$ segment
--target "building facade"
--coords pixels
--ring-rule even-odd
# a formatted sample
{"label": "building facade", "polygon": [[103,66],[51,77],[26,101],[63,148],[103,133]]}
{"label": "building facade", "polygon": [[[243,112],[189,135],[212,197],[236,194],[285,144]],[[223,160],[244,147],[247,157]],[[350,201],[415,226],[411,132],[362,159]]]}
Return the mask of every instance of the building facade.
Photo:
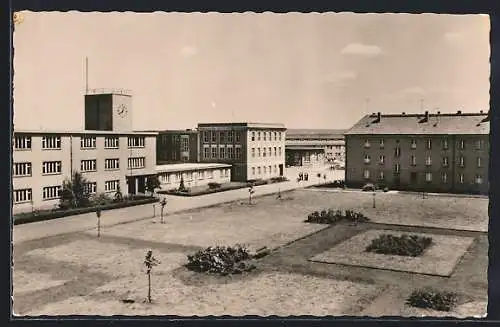
{"label": "building facade", "polygon": [[350,187],[358,187],[369,182],[395,189],[432,192],[465,193],[484,194],[488,193],[489,138],[489,115],[485,113],[463,113],[459,111],[454,114],[431,114],[427,111],[423,114],[382,115],[378,113],[365,116],[346,133],[346,185]]}
{"label": "building facade", "polygon": [[289,166],[313,166],[322,165],[326,163],[344,162],[345,158],[345,146],[343,130],[318,130],[312,129],[310,130],[287,130],[286,145],[286,164]]}
{"label": "building facade", "polygon": [[211,163],[222,163],[231,164],[231,175],[233,181],[246,181],[260,179],[268,179],[284,175],[285,145],[286,129],[283,124],[241,123],[216,123],[212,124],[198,124],[199,138],[199,154],[200,162]]}
{"label": "building facade", "polygon": [[181,164],[176,164],[158,165],[156,169],[162,190],[178,189],[180,185],[181,179],[183,179],[185,187],[190,188],[204,186],[210,183],[217,183],[222,184],[231,182],[231,165],[223,164],[212,164],[190,163],[183,163]]}
{"label": "building facade", "polygon": [[146,178],[156,173],[156,133],[129,133],[85,131],[79,132],[31,131],[15,131],[13,141],[13,205],[14,213],[36,209],[45,209],[52,208],[58,204],[62,184],[65,179],[70,179],[73,171],[79,171],[88,182],[88,190],[89,194],[104,193],[109,193],[114,195],[119,187],[123,195],[145,193]]}
{"label": "building facade", "polygon": [[158,164],[181,163],[181,162],[192,163],[198,162],[198,132],[195,130],[168,130],[159,132],[156,145],[157,147],[157,160]]}

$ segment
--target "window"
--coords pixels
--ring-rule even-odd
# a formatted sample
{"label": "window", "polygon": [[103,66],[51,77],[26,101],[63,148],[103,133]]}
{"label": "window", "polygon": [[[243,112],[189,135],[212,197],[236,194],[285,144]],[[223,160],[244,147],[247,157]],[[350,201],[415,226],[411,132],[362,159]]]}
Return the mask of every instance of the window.
{"label": "window", "polygon": [[477,184],[481,184],[483,183],[483,179],[482,175],[478,174],[475,177],[475,183]]}
{"label": "window", "polygon": [[105,143],[104,147],[109,149],[110,148],[119,148],[119,137],[105,137]]}
{"label": "window", "polygon": [[259,165],[258,169],[258,173],[260,176],[261,172],[261,168]]}
{"label": "window", "polygon": [[61,137],[59,136],[43,136],[42,139],[42,149],[61,149]]}
{"label": "window", "polygon": [[426,146],[427,149],[432,149],[432,141],[431,139],[427,139]]}
{"label": "window", "polygon": [[84,192],[87,194],[95,194],[97,191],[97,183],[95,182],[89,182],[84,184]]}
{"label": "window", "polygon": [[228,134],[228,142],[231,143],[233,142],[234,134],[234,132],[233,131],[229,131]]}
{"label": "window", "polygon": [[225,132],[221,132],[220,131],[219,136],[220,143],[224,143],[225,141]]}
{"label": "window", "polygon": [[442,172],[441,175],[441,179],[443,183],[447,183],[448,179],[447,176],[447,172]]}
{"label": "window", "polygon": [[366,148],[370,148],[370,146],[371,146],[369,141],[367,138],[364,142],[364,147]]}
{"label": "window", "polygon": [[432,164],[432,160],[431,156],[427,156],[426,159],[426,166],[431,166]]}
{"label": "window", "polygon": [[481,157],[477,157],[476,162],[477,168],[481,168],[482,166],[482,162]]}
{"label": "window", "polygon": [[213,171],[211,170],[207,170],[206,173],[207,179],[212,179],[213,177]]}
{"label": "window", "polygon": [[476,149],[480,150],[484,148],[484,141],[482,140],[477,140],[476,143]]}
{"label": "window", "polygon": [[400,173],[400,165],[399,163],[395,163],[394,168],[394,172],[396,173]]}
{"label": "window", "polygon": [[260,148],[256,149],[258,150],[258,157],[261,157],[261,149]]}
{"label": "window", "polygon": [[31,136],[24,136],[16,135],[13,142],[14,144],[14,149],[17,150],[30,150],[32,141]]}
{"label": "window", "polygon": [[29,189],[22,189],[14,190],[13,193],[13,203],[16,204],[28,202],[31,202],[32,198],[32,190],[31,188]]}
{"label": "window", "polygon": [[282,156],[282,151],[280,146],[279,149],[279,156]]}
{"label": "window", "polygon": [[105,159],[105,170],[118,170],[119,168],[119,160],[118,158],[114,158],[112,159]]}
{"label": "window", "polygon": [[94,159],[92,160],[81,160],[81,172],[92,172],[97,170],[96,160]]}
{"label": "window", "polygon": [[270,147],[268,147],[268,154],[270,158],[272,155],[272,148]]}
{"label": "window", "polygon": [[443,150],[448,150],[449,145],[448,144],[448,139],[443,139],[442,142],[442,146]]}
{"label": "window", "polygon": [[236,159],[240,159],[241,157],[241,148],[237,147],[236,149],[235,147],[235,157]]}
{"label": "window", "polygon": [[417,147],[417,143],[415,139],[412,139],[411,142],[411,149],[416,149]]}
{"label": "window", "polygon": [[221,159],[225,159],[226,157],[226,148],[224,147],[220,147],[219,152],[220,157]]}
{"label": "window", "polygon": [[228,159],[234,159],[234,148],[230,147],[232,148],[227,148],[227,153]]}
{"label": "window", "polygon": [[50,200],[57,199],[60,197],[61,189],[62,189],[61,186],[50,186],[48,187],[43,187],[42,191],[43,195],[43,200]]}
{"label": "window", "polygon": [[14,163],[13,168],[13,177],[31,176],[32,174],[32,164],[28,162],[24,162],[20,163]]}
{"label": "window", "polygon": [[396,147],[394,150],[394,156],[396,157],[400,157],[401,153],[400,147]]}
{"label": "window", "polygon": [[271,164],[268,168],[269,170],[269,174],[273,173],[272,172],[272,167]]}
{"label": "window", "polygon": [[464,175],[465,174],[461,173],[459,175],[459,183],[463,184],[465,179]]}
{"label": "window", "polygon": [[192,181],[193,179],[193,174],[192,172],[188,172],[184,175],[186,176],[186,181]]}
{"label": "window", "polygon": [[264,174],[267,174],[267,166],[262,167],[264,168]]}
{"label": "window", "polygon": [[444,167],[448,167],[449,163],[449,161],[448,157],[443,157],[442,160],[442,166]]}
{"label": "window", "polygon": [[379,158],[379,163],[380,165],[384,165],[385,161],[385,157],[384,155],[380,155]]}
{"label": "window", "polygon": [[54,174],[61,174],[62,170],[62,165],[61,161],[47,161],[42,163],[42,173],[43,175]]}
{"label": "window", "polygon": [[133,137],[128,137],[128,147],[131,148],[137,148],[144,147],[145,145],[145,137],[141,136],[135,136]]}
{"label": "window", "polygon": [[426,182],[432,182],[432,173],[430,172],[426,172],[425,177]]}
{"label": "window", "polygon": [[365,179],[369,179],[370,177],[370,171],[366,169],[365,169],[363,173],[364,180]]}
{"label": "window", "polygon": [[274,141],[277,141],[277,132],[274,132]]}
{"label": "window", "polygon": [[465,165],[465,159],[462,155],[459,159],[459,165],[460,167],[464,167]]}
{"label": "window", "polygon": [[211,135],[211,141],[212,143],[216,143],[217,141],[217,134],[216,132],[212,132]]}
{"label": "window", "polygon": [[132,158],[128,158],[128,168],[131,169],[140,169],[145,167],[145,157],[134,157]]}
{"label": "window", "polygon": [[267,139],[267,132],[263,132],[263,140],[266,141]]}
{"label": "window", "polygon": [[208,143],[209,142],[210,132],[207,132],[207,131],[203,133],[203,137],[204,143]]}
{"label": "window", "polygon": [[96,137],[94,136],[82,136],[81,138],[80,136],[80,141],[81,149],[95,149],[96,147]]}
{"label": "window", "polygon": [[261,132],[259,131],[257,135],[257,140],[260,141],[261,139]]}
{"label": "window", "polygon": [[278,132],[279,140],[280,142],[282,139],[282,133],[280,132]]}
{"label": "window", "polygon": [[465,140],[460,140],[459,143],[459,149],[463,149],[461,150],[465,149],[466,144]]}
{"label": "window", "polygon": [[410,158],[410,165],[415,166],[416,166],[416,156],[414,155],[413,154]]}
{"label": "window", "polygon": [[256,171],[255,167],[252,167],[252,175],[255,175]]}
{"label": "window", "polygon": [[217,148],[216,147],[212,147],[211,150],[211,154],[212,158],[218,158]]}
{"label": "window", "polygon": [[254,157],[255,157],[255,148],[252,148],[251,151],[251,156]]}
{"label": "window", "polygon": [[189,138],[187,137],[181,137],[180,140],[180,151],[183,152],[189,152]]}
{"label": "window", "polygon": [[274,147],[274,155],[276,158],[277,154],[277,147]]}
{"label": "window", "polygon": [[379,171],[379,174],[378,179],[380,180],[384,180],[384,172],[383,171]]}
{"label": "window", "polygon": [[380,139],[380,141],[379,145],[381,149],[383,149],[385,145],[384,140],[385,139]]}
{"label": "window", "polygon": [[252,131],[251,138],[252,141],[255,141],[255,133],[256,132]]}
{"label": "window", "polygon": [[266,157],[266,149],[265,146],[262,150],[263,157]]}
{"label": "window", "polygon": [[364,157],[364,162],[365,164],[369,164],[371,160],[371,158],[369,154],[365,154]]}
{"label": "window", "polygon": [[204,147],[204,158],[210,158],[210,148],[206,147],[205,149]]}
{"label": "window", "polygon": [[277,173],[277,165],[274,165],[274,173]]}
{"label": "window", "polygon": [[240,142],[241,138],[241,133],[239,132],[235,132],[235,142]]}

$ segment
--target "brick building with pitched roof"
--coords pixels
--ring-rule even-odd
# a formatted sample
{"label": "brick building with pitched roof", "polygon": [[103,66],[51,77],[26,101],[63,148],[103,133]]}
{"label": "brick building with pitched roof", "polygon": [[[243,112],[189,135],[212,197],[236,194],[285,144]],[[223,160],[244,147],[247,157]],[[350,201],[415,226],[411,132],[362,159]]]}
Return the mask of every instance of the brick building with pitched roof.
{"label": "brick building with pitched roof", "polygon": [[433,192],[488,194],[489,136],[489,114],[481,112],[477,113],[463,113],[459,111],[453,114],[436,112],[432,114],[427,111],[421,114],[388,114],[374,113],[365,116],[345,133],[346,161],[346,186],[351,187],[359,187],[367,183],[372,183],[381,187],[388,187],[392,189]]}

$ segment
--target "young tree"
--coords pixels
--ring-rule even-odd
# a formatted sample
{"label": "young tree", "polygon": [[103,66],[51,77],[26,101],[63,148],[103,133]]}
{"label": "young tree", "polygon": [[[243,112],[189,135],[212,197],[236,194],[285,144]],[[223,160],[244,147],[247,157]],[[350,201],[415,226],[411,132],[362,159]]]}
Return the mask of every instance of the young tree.
{"label": "young tree", "polygon": [[185,188],[183,176],[181,176],[180,184],[178,190],[178,191],[182,192],[186,191],[186,188]]}
{"label": "young tree", "polygon": [[151,295],[151,274],[153,267],[161,263],[155,258],[154,257],[152,253],[152,250],[148,250],[146,256],[145,255],[144,265],[146,268],[146,273],[148,277],[148,295],[147,299],[150,304],[152,302]]}
{"label": "young tree", "polygon": [[158,178],[158,176],[151,176],[147,178],[146,183],[146,190],[152,194],[154,194],[154,193],[156,189],[160,188],[160,182]]}
{"label": "young tree", "polygon": [[118,185],[117,188],[114,198],[115,201],[118,202],[122,201],[123,199],[123,195],[121,191],[120,185]]}
{"label": "young tree", "polygon": [[164,222],[164,218],[163,220],[164,214],[164,209],[167,203],[166,198],[162,198],[164,199],[160,202],[161,210],[161,221],[162,225]]}
{"label": "young tree", "polygon": [[252,184],[250,184],[248,188],[249,196],[249,203],[251,206],[252,202],[252,196],[254,193],[254,189]]}
{"label": "young tree", "polygon": [[71,179],[67,179],[63,182],[60,199],[60,207],[64,209],[72,208],[76,208],[88,206],[89,202],[89,193],[86,185],[88,182],[82,175],[80,172],[74,171],[72,174]]}

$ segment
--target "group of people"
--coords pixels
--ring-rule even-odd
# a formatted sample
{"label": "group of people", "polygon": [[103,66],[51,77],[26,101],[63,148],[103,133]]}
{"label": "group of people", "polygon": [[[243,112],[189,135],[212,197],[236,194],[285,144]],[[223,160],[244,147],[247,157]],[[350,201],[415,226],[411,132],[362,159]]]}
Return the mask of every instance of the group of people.
{"label": "group of people", "polygon": [[308,173],[301,173],[303,172],[299,173],[298,180],[299,181],[308,181]]}

